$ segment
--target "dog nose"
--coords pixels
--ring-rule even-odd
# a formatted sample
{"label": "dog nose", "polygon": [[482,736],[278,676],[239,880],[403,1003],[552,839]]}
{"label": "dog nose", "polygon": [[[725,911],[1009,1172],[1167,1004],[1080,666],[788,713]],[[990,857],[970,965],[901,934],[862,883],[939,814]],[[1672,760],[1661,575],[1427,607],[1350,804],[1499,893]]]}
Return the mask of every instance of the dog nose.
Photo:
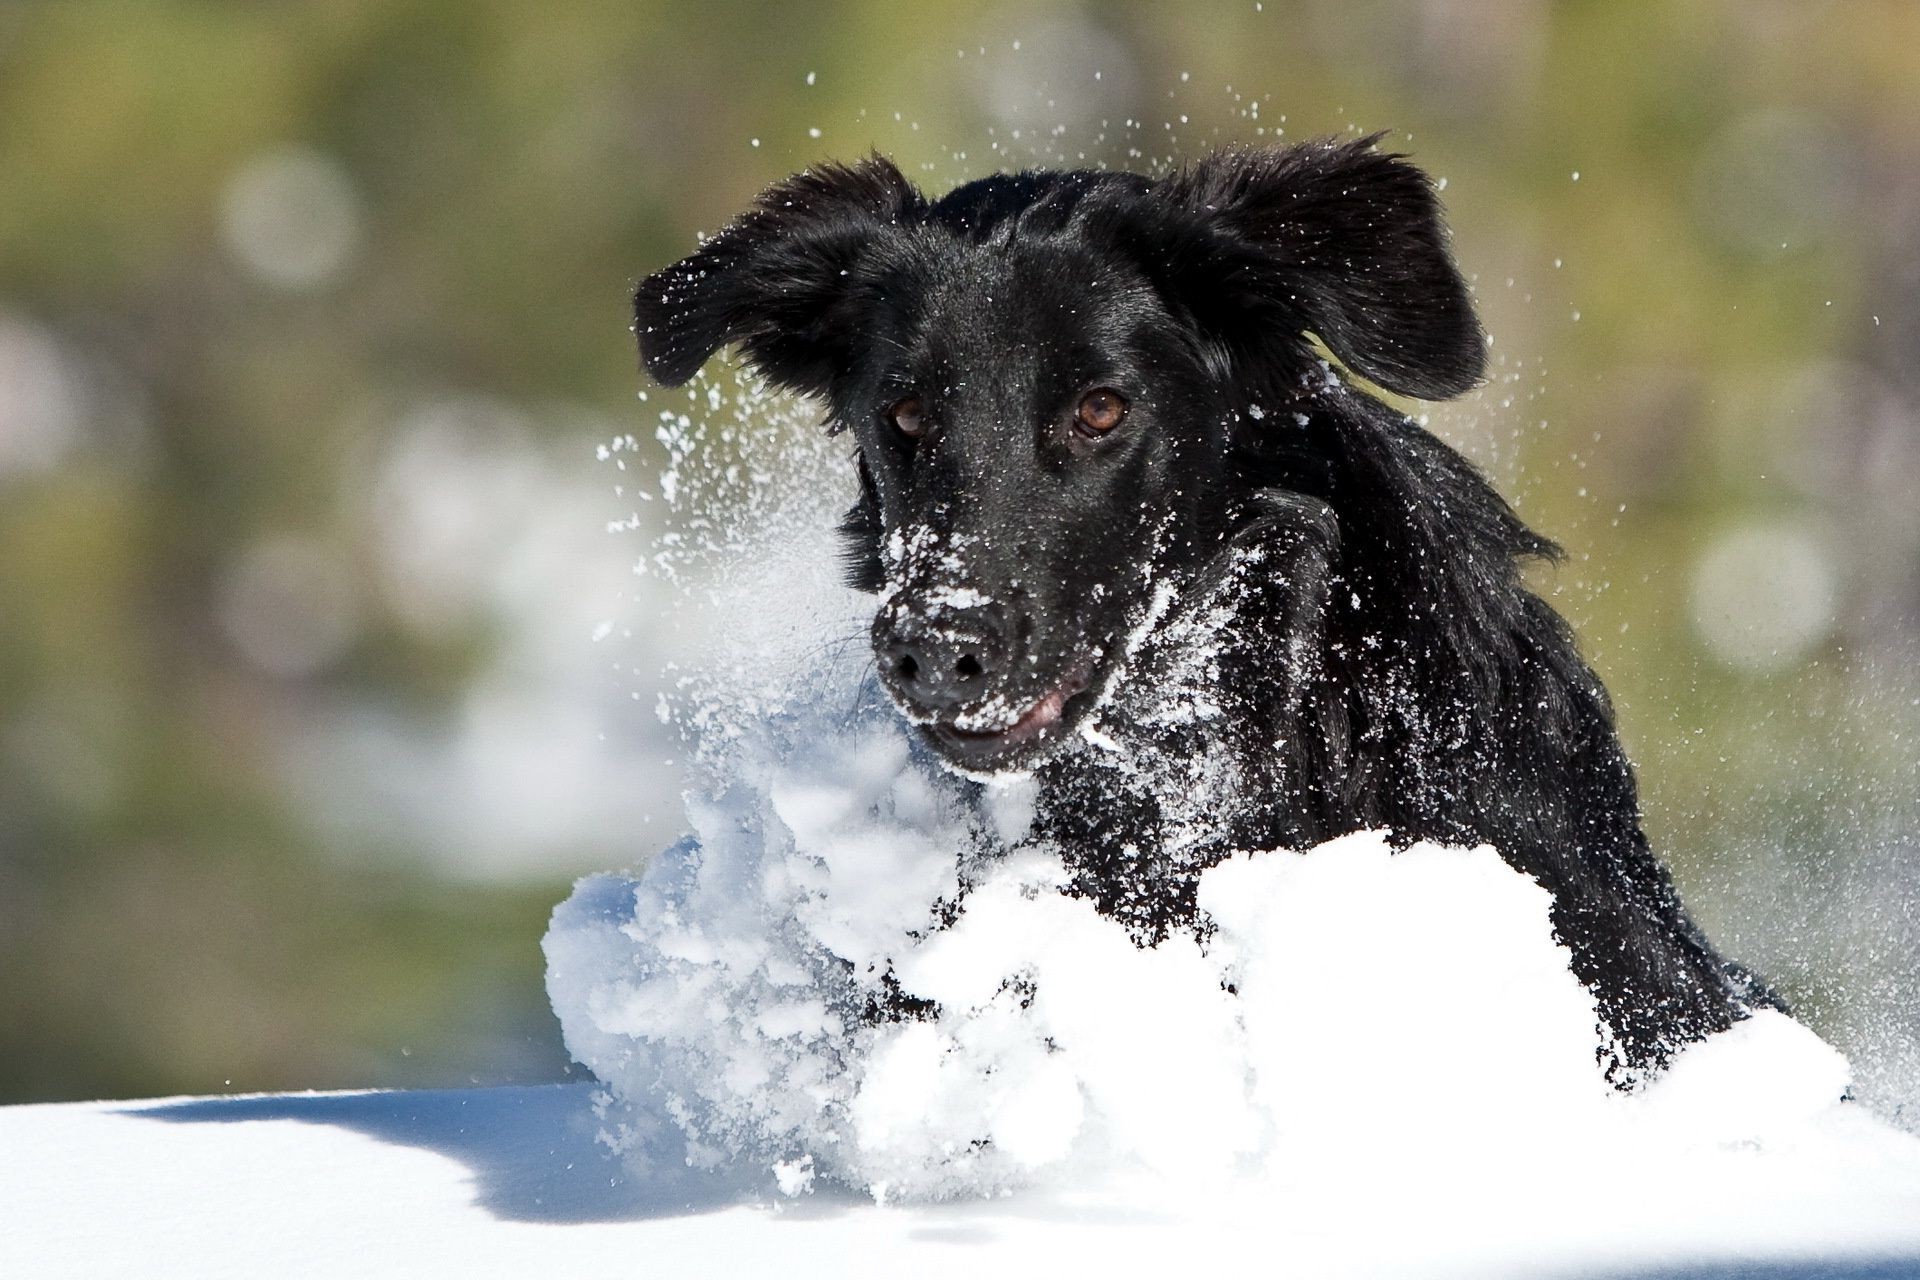
{"label": "dog nose", "polygon": [[944,608],[933,618],[911,610],[889,611],[876,621],[876,648],[882,673],[900,696],[929,711],[945,710],[981,700],[1008,666],[1010,648],[1006,628],[997,611],[989,607]]}

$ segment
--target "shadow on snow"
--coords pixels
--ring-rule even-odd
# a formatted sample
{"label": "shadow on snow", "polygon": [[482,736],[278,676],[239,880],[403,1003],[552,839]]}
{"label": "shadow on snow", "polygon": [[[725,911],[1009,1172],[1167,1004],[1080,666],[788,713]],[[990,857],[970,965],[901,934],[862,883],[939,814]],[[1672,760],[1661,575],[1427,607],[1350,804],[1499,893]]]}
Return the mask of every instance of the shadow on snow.
{"label": "shadow on snow", "polygon": [[284,1121],[337,1126],[390,1143],[429,1150],[456,1159],[472,1170],[477,1204],[496,1218],[512,1221],[562,1223],[636,1221],[703,1214],[742,1205],[775,1203],[796,1216],[836,1212],[855,1197],[827,1187],[794,1202],[773,1194],[765,1172],[752,1169],[697,1170],[676,1161],[654,1161],[649,1172],[638,1172],[596,1139],[601,1125],[592,1108],[593,1085],[565,1084],[552,1086],[211,1098],[129,1109],[127,1116],[177,1123]]}

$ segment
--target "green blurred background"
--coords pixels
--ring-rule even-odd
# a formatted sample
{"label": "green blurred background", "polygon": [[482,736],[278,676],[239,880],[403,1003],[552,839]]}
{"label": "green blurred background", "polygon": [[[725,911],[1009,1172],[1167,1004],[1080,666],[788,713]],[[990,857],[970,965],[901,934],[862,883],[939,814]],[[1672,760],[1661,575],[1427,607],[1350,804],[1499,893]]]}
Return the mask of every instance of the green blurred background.
{"label": "green blurred background", "polygon": [[[0,1102],[160,1093],[548,1079],[567,1069],[541,988],[540,933],[573,875],[641,860],[679,831],[673,747],[651,713],[661,596],[631,577],[654,509],[613,493],[659,465],[626,326],[626,289],[795,167],[880,147],[937,189],[1001,166],[1058,162],[1155,168],[1218,142],[1383,129],[1444,181],[1457,243],[1496,341],[1497,378],[1432,419],[1573,554],[1543,579],[1615,691],[1656,836],[1709,930],[1778,980],[1814,1024],[1852,1051],[1875,1098],[1920,1104],[1920,680],[1920,7],[1901,0],[1330,0],[1172,4],[383,0],[257,4],[0,0]],[[595,446],[630,431],[643,441],[624,478],[595,460]],[[639,532],[607,534],[639,504]]]}

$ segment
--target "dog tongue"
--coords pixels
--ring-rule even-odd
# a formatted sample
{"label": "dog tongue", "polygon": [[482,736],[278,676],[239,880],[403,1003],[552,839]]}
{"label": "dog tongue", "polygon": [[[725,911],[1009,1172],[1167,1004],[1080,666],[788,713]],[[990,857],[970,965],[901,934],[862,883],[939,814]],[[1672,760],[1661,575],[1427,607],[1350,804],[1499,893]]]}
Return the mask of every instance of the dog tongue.
{"label": "dog tongue", "polygon": [[1063,684],[1043,697],[1004,732],[1008,739],[1023,740],[1031,737],[1059,720],[1069,693],[1068,686]]}
{"label": "dog tongue", "polygon": [[1040,699],[1003,733],[1006,738],[1016,741],[1026,740],[1054,724],[1061,718],[1066,701],[1086,688],[1089,682],[1091,662],[1084,660],[1073,669],[1062,683]]}
{"label": "dog tongue", "polygon": [[1034,703],[1015,720],[1004,727],[979,730],[964,726],[964,720],[953,727],[960,732],[973,737],[994,738],[1010,742],[1022,742],[1030,739],[1059,721],[1063,714],[1066,702],[1088,686],[1091,663],[1084,661],[1076,666],[1061,683]]}

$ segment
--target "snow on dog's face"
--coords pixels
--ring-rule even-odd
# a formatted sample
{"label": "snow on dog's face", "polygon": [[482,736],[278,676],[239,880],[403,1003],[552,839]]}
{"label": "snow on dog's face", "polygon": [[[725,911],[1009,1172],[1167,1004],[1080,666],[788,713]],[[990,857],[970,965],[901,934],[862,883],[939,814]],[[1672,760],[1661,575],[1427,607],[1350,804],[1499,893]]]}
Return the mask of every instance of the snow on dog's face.
{"label": "snow on dog's face", "polygon": [[1390,389],[1423,396],[1454,395],[1479,376],[1483,346],[1423,175],[1365,141],[1219,153],[1159,182],[1124,173],[1029,173],[988,177],[930,203],[884,158],[808,171],[777,185],[696,254],[642,282],[636,294],[637,331],[649,371],[668,385],[686,381],[717,348],[732,341],[771,382],[821,398],[856,443],[861,497],[845,523],[852,582],[881,597],[871,632],[877,668],[895,703],[949,762],[976,774],[1028,767],[1060,744],[1094,711],[1160,606],[1250,515],[1232,476],[1236,437],[1286,429],[1285,407],[1317,368],[1308,330],[1351,367]]}
{"label": "snow on dog's face", "polygon": [[874,323],[889,339],[865,347],[846,378],[841,415],[859,443],[864,492],[848,531],[860,580],[882,596],[871,632],[879,673],[898,706],[952,763],[982,772],[1019,766],[1060,741],[1090,712],[1121,661],[1154,579],[1213,543],[1218,524],[1198,501],[1219,488],[1225,420],[1179,327],[1140,272],[1120,256],[1060,237],[1021,237],[1010,219],[976,243],[934,230],[952,248],[898,263],[875,302]]}

